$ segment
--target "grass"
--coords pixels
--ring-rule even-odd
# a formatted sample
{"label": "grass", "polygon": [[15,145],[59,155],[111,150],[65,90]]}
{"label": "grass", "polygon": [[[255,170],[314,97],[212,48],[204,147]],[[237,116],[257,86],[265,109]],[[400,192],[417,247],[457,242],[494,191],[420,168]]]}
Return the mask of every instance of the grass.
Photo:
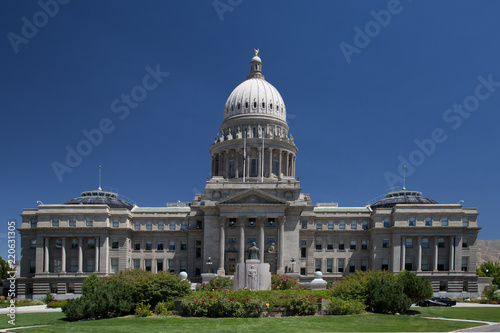
{"label": "grass", "polygon": [[[479,325],[473,323],[445,321],[439,321],[421,318],[417,316],[398,316],[374,314],[369,314],[345,316],[317,316],[274,318],[226,318],[218,319],[196,318],[165,318],[155,317],[139,318],[132,316],[110,319],[74,322],[63,321],[64,313],[40,313],[38,314],[17,314],[16,319],[16,326],[22,326],[48,324],[52,324],[51,326],[17,330],[16,332],[132,332],[142,331],[153,332],[192,332],[212,330],[219,332],[254,332],[266,330],[276,332],[391,332],[427,332],[450,331],[471,327]],[[0,327],[7,327],[1,322]]]}
{"label": "grass", "polygon": [[458,319],[463,319],[478,320],[496,322],[500,322],[500,308],[492,307],[479,307],[475,308],[455,307],[421,307],[417,308],[411,308],[420,312],[420,316],[437,317],[451,318]]}
{"label": "grass", "polygon": [[[15,321],[15,326],[17,327],[37,325],[54,324],[58,324],[65,323],[64,319],[65,317],[64,313],[60,312],[51,312],[49,313],[36,313],[20,314],[16,314]],[[0,316],[0,328],[13,328],[15,327],[8,323],[10,319],[5,313]],[[20,332],[17,329],[16,332]]]}

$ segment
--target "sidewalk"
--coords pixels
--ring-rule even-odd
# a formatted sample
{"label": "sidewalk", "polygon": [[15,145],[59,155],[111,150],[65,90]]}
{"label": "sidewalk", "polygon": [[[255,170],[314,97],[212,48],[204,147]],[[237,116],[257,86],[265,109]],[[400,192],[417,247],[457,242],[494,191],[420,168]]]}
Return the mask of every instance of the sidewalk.
{"label": "sidewalk", "polygon": [[[60,312],[63,310],[60,308],[49,308],[48,309],[46,305],[36,305],[32,306],[28,306],[18,307],[14,308],[16,309],[15,313],[18,314],[27,313],[31,313],[52,312]],[[6,314],[10,313],[10,308],[4,308],[0,309],[0,314]]]}

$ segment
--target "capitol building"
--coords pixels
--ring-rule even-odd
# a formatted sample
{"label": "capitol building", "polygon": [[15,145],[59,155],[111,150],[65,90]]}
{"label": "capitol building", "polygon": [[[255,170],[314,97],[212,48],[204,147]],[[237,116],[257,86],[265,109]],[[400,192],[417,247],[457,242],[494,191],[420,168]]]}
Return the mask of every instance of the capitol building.
{"label": "capitol building", "polygon": [[57,299],[78,297],[85,278],[93,272],[102,277],[124,269],[141,269],[155,272],[167,270],[174,273],[186,272],[192,282],[201,282],[202,274],[232,275],[237,264],[248,258],[248,249],[254,241],[261,252],[260,262],[268,263],[273,274],[296,274],[302,283],[312,281],[315,271],[321,271],[325,280],[335,282],[356,271],[365,270],[411,271],[431,281],[435,292],[453,296],[474,295],[479,292],[476,271],[476,239],[479,231],[476,208],[467,208],[459,204],[443,204],[422,196],[422,192],[404,189],[386,194],[385,198],[370,205],[357,207],[342,207],[334,203],[312,203],[312,196],[303,192],[295,167],[298,149],[287,124],[285,103],[277,89],[264,79],[261,57],[255,52],[247,79],[232,91],[225,104],[219,132],[209,150],[211,158],[211,177],[207,179],[203,194],[196,194],[191,202],[168,203],[163,207],[139,207],[124,200],[115,193],[100,189],[82,192],[80,196],[61,204],[50,204],[24,209],[22,213],[20,277],[18,283],[18,297],[41,298],[50,289]]}

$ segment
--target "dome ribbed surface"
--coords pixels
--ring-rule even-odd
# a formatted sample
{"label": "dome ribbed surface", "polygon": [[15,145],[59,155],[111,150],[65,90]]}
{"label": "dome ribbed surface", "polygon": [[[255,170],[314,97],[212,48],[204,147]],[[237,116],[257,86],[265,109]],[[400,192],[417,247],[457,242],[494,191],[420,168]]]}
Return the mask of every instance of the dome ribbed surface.
{"label": "dome ribbed surface", "polygon": [[111,208],[125,208],[131,210],[133,207],[133,205],[123,200],[119,199],[116,193],[109,192],[100,190],[83,192],[82,192],[80,197],[71,199],[63,204],[97,205],[98,204],[107,205]]}
{"label": "dome ribbed surface", "polygon": [[398,204],[437,204],[437,202],[431,199],[427,198],[421,196],[422,193],[417,191],[409,191],[404,189],[402,190],[388,193],[384,199],[378,201],[371,205],[371,209],[380,208],[391,208]]}

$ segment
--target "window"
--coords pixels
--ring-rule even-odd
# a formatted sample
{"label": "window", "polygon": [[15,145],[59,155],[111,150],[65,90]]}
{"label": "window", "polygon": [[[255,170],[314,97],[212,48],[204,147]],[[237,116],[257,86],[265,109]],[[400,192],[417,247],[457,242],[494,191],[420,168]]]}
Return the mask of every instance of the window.
{"label": "window", "polygon": [[316,229],[318,230],[322,230],[322,225],[324,224],[320,221],[317,221],[316,224]]}
{"label": "window", "polygon": [[321,261],[323,260],[319,259],[315,259],[315,271],[321,271]]}
{"label": "window", "polygon": [[408,220],[408,225],[411,226],[415,226],[416,224],[416,218],[414,217],[410,217]]}
{"label": "window", "polygon": [[469,246],[468,242],[468,238],[463,238],[462,241],[462,248],[468,248]]}
{"label": "window", "polygon": [[444,271],[445,269],[444,262],[445,262],[444,258],[438,258],[438,271]]}
{"label": "window", "polygon": [[36,247],[37,241],[36,239],[32,239],[31,241],[30,239],[30,247],[31,249],[35,249]]}
{"label": "window", "polygon": [[147,251],[151,251],[152,249],[152,241],[146,241],[145,244],[145,250]]}
{"label": "window", "polygon": [[37,226],[37,219],[33,218],[31,219],[30,220],[30,224],[31,228],[36,228]]}
{"label": "window", "polygon": [[230,162],[229,160],[229,167],[228,172],[229,178],[233,178],[235,177],[234,162],[232,159]]}
{"label": "window", "polygon": [[237,243],[237,238],[228,238],[228,242],[229,244],[233,244]]}
{"label": "window", "polygon": [[368,260],[366,259],[362,259],[361,262],[361,271],[365,271],[367,270]]}
{"label": "window", "polygon": [[300,275],[306,275],[306,268],[305,267],[301,267],[300,270]]}
{"label": "window", "polygon": [[71,294],[75,292],[75,283],[66,283],[66,293]]}
{"label": "window", "polygon": [[158,241],[157,244],[157,250],[159,251],[163,251],[164,249],[164,245],[162,241]]}
{"label": "window", "polygon": [[316,250],[317,250],[321,251],[322,249],[322,243],[320,241],[316,241],[315,246]]}
{"label": "window", "polygon": [[152,221],[147,221],[146,224],[146,230],[152,230]]}
{"label": "window", "polygon": [[229,227],[236,227],[237,225],[237,220],[235,219],[230,219],[229,222]]}
{"label": "window", "polygon": [[202,250],[201,246],[202,242],[200,240],[196,240],[195,247],[196,252],[195,257],[197,258],[201,258],[202,256]]}
{"label": "window", "polygon": [[180,272],[186,271],[187,269],[187,260],[180,260]]}
{"label": "window", "polygon": [[77,272],[78,268],[78,259],[76,258],[71,258],[70,261],[70,265],[69,269],[70,268],[69,272]]}
{"label": "window", "polygon": [[86,270],[86,272],[94,272],[95,270],[95,260],[93,259],[87,259]]}
{"label": "window", "polygon": [[175,271],[175,262],[173,260],[169,260],[168,263],[168,268],[169,272],[174,273]]}
{"label": "window", "polygon": [[412,248],[413,246],[413,242],[412,238],[406,238],[405,241],[405,247],[408,248]]}
{"label": "window", "polygon": [[118,239],[114,239],[112,240],[112,244],[111,248],[114,249],[118,249],[119,247],[119,243]]}
{"label": "window", "polygon": [[355,240],[351,240],[350,243],[350,250],[356,250],[356,242]]}
{"label": "window", "polygon": [[368,230],[368,223],[367,221],[363,221],[362,224],[362,229],[364,230]]}
{"label": "window", "polygon": [[274,175],[278,175],[279,165],[279,161],[273,160],[273,168],[272,172]]}
{"label": "window", "polygon": [[184,251],[187,250],[187,242],[185,241],[181,241],[180,248],[180,250]]}
{"label": "window", "polygon": [[151,259],[146,259],[145,261],[144,259],[145,269],[147,271],[151,271]]}
{"label": "window", "polygon": [[271,244],[276,243],[275,238],[273,237],[269,238],[266,238],[266,242],[267,244]]}
{"label": "window", "polygon": [[119,219],[113,219],[112,222],[112,227],[114,228],[118,228],[119,226]]}
{"label": "window", "polygon": [[462,257],[462,264],[461,271],[466,272],[468,271],[468,257]]}
{"label": "window", "polygon": [[159,221],[158,224],[158,230],[164,230],[164,221]]}
{"label": "window", "polygon": [[345,230],[345,221],[340,221],[339,224],[339,229],[341,230]]}
{"label": "window", "polygon": [[383,248],[389,248],[390,246],[390,244],[389,239],[383,239]]}
{"label": "window", "polygon": [[333,221],[329,221],[328,220],[327,225],[328,230],[333,230],[334,228],[334,223]]}
{"label": "window", "polygon": [[55,242],[55,248],[60,249],[62,248],[62,240],[60,239],[56,239]]}
{"label": "window", "polygon": [[467,218],[463,218],[462,222],[462,226],[465,227],[469,227],[469,219]]}
{"label": "window", "polygon": [[252,218],[253,219],[249,219],[248,222],[248,226],[251,227],[255,227],[256,225],[256,220]]}
{"label": "window", "polygon": [[267,224],[268,227],[275,227],[275,219],[273,218],[269,218]]}
{"label": "window", "polygon": [[176,229],[176,225],[175,221],[171,221],[169,224],[169,228],[170,230],[174,230]]}
{"label": "window", "polygon": [[59,227],[59,219],[57,218],[53,218],[52,221],[52,227]]}
{"label": "window", "polygon": [[76,227],[76,218],[70,218],[69,221],[69,227]]}
{"label": "window", "polygon": [[134,224],[134,229],[136,230],[140,230],[140,221],[136,221]]}
{"label": "window", "polygon": [[389,228],[391,226],[390,223],[390,219],[388,218],[384,218],[383,223],[384,228]]}
{"label": "window", "polygon": [[428,271],[429,269],[429,258],[425,257],[422,257],[421,266],[421,270],[424,271]]}
{"label": "window", "polygon": [[186,221],[181,221],[181,230],[187,230],[188,228],[188,222]]}
{"label": "window", "polygon": [[95,239],[93,238],[91,238],[87,240],[87,244],[88,248],[95,248]]}
{"label": "window", "polygon": [[356,230],[357,228],[357,222],[355,221],[351,221],[351,230]]}
{"label": "window", "polygon": [[30,262],[30,268],[29,272],[32,273],[36,273],[36,260],[34,259],[30,259],[29,264]]}
{"label": "window", "polygon": [[57,282],[51,282],[50,285],[50,292],[54,294],[57,294],[58,290],[58,286]]}
{"label": "window", "polygon": [[140,269],[140,259],[133,259],[133,268],[136,269]]}
{"label": "window", "polygon": [[389,259],[387,258],[382,258],[381,263],[381,270],[389,270]]}
{"label": "window", "polygon": [[351,273],[355,272],[355,266],[356,268],[355,262],[354,258],[353,260],[352,258],[349,263],[349,272]]}
{"label": "window", "polygon": [[333,260],[331,259],[327,259],[327,267],[326,272],[328,273],[332,273],[333,271]]}
{"label": "window", "polygon": [[439,290],[440,291],[447,291],[447,281],[440,281]]}
{"label": "window", "polygon": [[363,250],[367,250],[367,242],[366,240],[362,240],[361,245],[361,249]]}
{"label": "window", "polygon": [[302,229],[307,229],[307,220],[302,220],[302,225],[301,223]]}
{"label": "window", "polygon": [[412,258],[405,258],[405,270],[410,271],[414,270],[413,269],[413,265]]}
{"label": "window", "polygon": [[344,251],[342,250],[346,250],[345,249],[344,241],[339,241],[339,244],[338,249]]}
{"label": "window", "polygon": [[333,250],[333,241],[328,241],[327,244],[327,250]]}
{"label": "window", "polygon": [[446,217],[442,217],[441,220],[441,226],[448,226],[448,218]]}
{"label": "window", "polygon": [[141,245],[140,241],[135,241],[134,244],[134,250],[138,251],[139,250],[140,250]]}
{"label": "window", "polygon": [[301,247],[301,258],[307,258],[307,247]]}
{"label": "window", "polygon": [[71,249],[77,249],[79,247],[79,243],[78,239],[73,238],[72,240],[71,238]]}
{"label": "window", "polygon": [[345,272],[344,271],[344,267],[345,263],[344,259],[338,259],[338,269],[337,269],[339,273]]}
{"label": "window", "polygon": [[174,251],[175,249],[175,241],[169,241],[169,249],[170,251]]}
{"label": "window", "polygon": [[202,221],[198,220],[196,222],[196,229],[202,229]]}
{"label": "window", "polygon": [[429,248],[429,239],[427,238],[422,238],[422,248]]}
{"label": "window", "polygon": [[443,248],[445,247],[445,243],[443,238],[438,238],[438,248]]}
{"label": "window", "polygon": [[163,259],[158,259],[156,260],[157,266],[157,272],[163,271]]}
{"label": "window", "polygon": [[469,290],[468,285],[468,281],[463,281],[463,292],[468,292]]}
{"label": "window", "polygon": [[258,172],[257,167],[257,159],[253,158],[251,159],[250,160],[250,176],[252,177],[256,177]]}
{"label": "window", "polygon": [[425,220],[425,226],[432,226],[432,219],[430,217],[426,217]]}
{"label": "window", "polygon": [[251,238],[247,238],[247,243],[252,244],[250,243],[256,242],[256,238],[250,237]]}
{"label": "window", "polygon": [[89,227],[93,227],[93,218],[90,217],[86,219],[86,226]]}

